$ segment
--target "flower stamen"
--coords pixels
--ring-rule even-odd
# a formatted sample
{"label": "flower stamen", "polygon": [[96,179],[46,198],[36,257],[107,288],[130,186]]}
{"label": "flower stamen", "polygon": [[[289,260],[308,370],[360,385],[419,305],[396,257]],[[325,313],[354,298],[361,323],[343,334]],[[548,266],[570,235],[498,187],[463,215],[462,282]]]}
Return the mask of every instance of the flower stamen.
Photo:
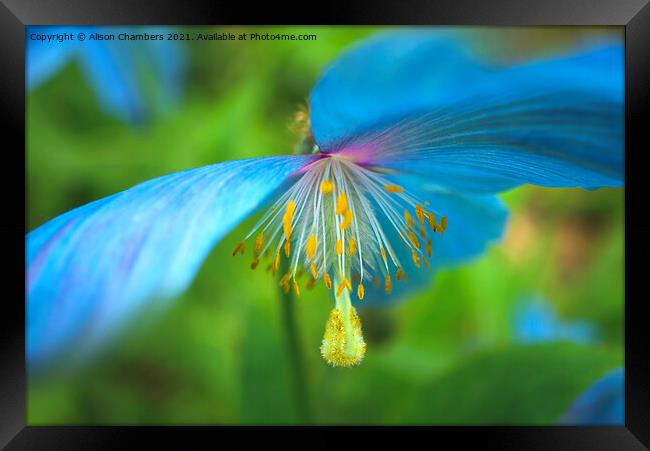
{"label": "flower stamen", "polygon": [[393,185],[392,184],[388,185],[385,185],[384,188],[387,192],[396,193],[401,193],[404,191],[402,187],[397,185]]}
{"label": "flower stamen", "polygon": [[327,194],[332,193],[334,188],[333,183],[329,180],[325,180],[320,184],[320,189],[323,194]]}
{"label": "flower stamen", "polygon": [[[365,352],[358,316],[349,303],[354,284],[357,301],[375,295],[381,288],[389,296],[393,291],[392,273],[397,281],[406,282],[408,278],[404,267],[411,264],[417,268],[428,267],[435,253],[430,231],[442,235],[447,226],[447,218],[441,215],[439,224],[427,199],[419,201],[401,186],[390,183],[387,175],[357,163],[343,154],[322,154],[321,158],[312,163],[262,217],[245,239],[257,234],[254,245],[252,268],[257,268],[261,256],[272,255],[273,260],[267,269],[275,277],[279,271],[281,258],[287,258],[286,272],[280,276],[279,285],[286,294],[292,289],[298,297],[302,294],[298,279],[304,271],[308,278],[304,286],[309,291],[321,276],[326,289],[334,289],[337,307],[330,314],[321,351],[326,360],[335,366],[351,366],[361,361]],[[244,253],[245,243],[236,244],[233,255]],[[366,292],[367,283],[372,283],[373,291]],[[425,220],[431,230],[425,227]]]}
{"label": "flower stamen", "polygon": [[232,256],[236,256],[239,253],[244,254],[245,247],[245,243],[243,242],[238,242],[232,252]]}
{"label": "flower stamen", "polygon": [[313,234],[308,237],[307,242],[305,247],[305,251],[308,259],[312,260],[316,252],[317,243],[317,239],[315,235],[314,236]]}

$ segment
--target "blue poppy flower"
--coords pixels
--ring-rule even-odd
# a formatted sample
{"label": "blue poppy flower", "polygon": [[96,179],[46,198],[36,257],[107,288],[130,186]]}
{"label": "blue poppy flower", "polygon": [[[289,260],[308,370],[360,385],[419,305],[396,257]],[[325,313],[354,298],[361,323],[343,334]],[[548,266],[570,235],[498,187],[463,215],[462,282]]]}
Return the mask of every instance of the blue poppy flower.
{"label": "blue poppy flower", "polygon": [[[84,73],[102,109],[110,115],[129,123],[141,123],[147,119],[153,109],[163,110],[179,101],[182,94],[185,68],[185,54],[179,42],[165,40],[169,29],[150,27],[145,28],[31,26],[26,28],[26,82],[28,89],[35,89],[64,67],[70,61],[76,61]],[[101,36],[112,36],[114,40],[94,39]],[[82,42],[79,38],[80,34],[86,37]],[[68,39],[62,38],[67,33]]]}
{"label": "blue poppy flower", "polygon": [[[301,292],[320,280],[334,293],[335,306],[327,322],[321,353],[332,365],[351,366],[360,363],[366,348],[353,302],[381,303],[429,280],[437,268],[458,264],[476,256],[502,236],[508,212],[495,193],[526,183],[552,187],[612,187],[623,186],[623,52],[621,42],[602,42],[554,57],[508,66],[495,66],[471,54],[461,40],[442,32],[419,30],[382,34],[353,46],[326,69],[311,93],[302,148],[311,148],[311,153],[225,162],[160,177],[65,213],[27,235],[27,358],[33,372],[67,352],[83,356],[92,354],[137,313],[177,295],[188,287],[208,252],[229,230],[268,201],[273,204],[246,238],[251,240],[253,269],[267,255],[269,268],[285,291]],[[235,247],[233,255],[245,252],[244,240]],[[300,273],[307,273],[307,282],[301,282]]]}
{"label": "blue poppy flower", "polygon": [[594,324],[584,321],[569,321],[559,318],[551,303],[540,297],[531,297],[523,300],[515,314],[513,324],[514,339],[519,342],[526,343],[532,343],[561,340],[585,344],[596,342],[598,338],[598,331]]}
{"label": "blue poppy flower", "polygon": [[619,368],[608,373],[592,385],[582,394],[578,398],[569,408],[560,419],[560,424],[571,425],[623,425],[625,416],[624,407],[625,402],[624,393],[624,368]]}

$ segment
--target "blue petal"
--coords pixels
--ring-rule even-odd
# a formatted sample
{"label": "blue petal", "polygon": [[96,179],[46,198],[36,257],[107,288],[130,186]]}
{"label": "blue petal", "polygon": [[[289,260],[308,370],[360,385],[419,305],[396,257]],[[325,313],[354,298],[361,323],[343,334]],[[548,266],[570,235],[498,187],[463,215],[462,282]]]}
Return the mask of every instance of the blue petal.
{"label": "blue petal", "polygon": [[[187,64],[185,53],[180,41],[154,40],[143,42],[144,48],[143,50],[148,57],[152,73],[157,74],[158,85],[156,91],[156,99],[161,105],[163,109],[180,101],[182,97],[185,80]],[[147,28],[152,33],[157,33],[165,35],[169,32],[169,29],[163,28]]]}
{"label": "blue petal", "polygon": [[345,150],[363,151],[368,163],[423,177],[443,188],[474,193],[498,192],[525,183],[554,187],[578,187],[621,186],[623,182],[623,53],[621,44],[610,42],[560,57],[511,67],[491,67],[463,53],[459,43],[438,34],[409,32],[384,36],[350,52],[327,71],[312,92],[311,111],[313,131],[318,145],[328,151]]}
{"label": "blue petal", "polygon": [[190,284],[204,259],[218,240],[251,212],[289,177],[312,159],[308,156],[286,156],[227,162],[176,173],[145,182],[125,191],[72,210],[50,221],[27,235],[27,356],[31,371],[37,370],[64,353],[85,356],[102,344],[122,325],[154,300],[168,298],[178,294]]}
{"label": "blue petal", "polygon": [[418,186],[403,179],[396,179],[397,183],[403,186],[418,199],[430,201],[430,206],[439,222],[442,215],[448,217],[448,226],[443,236],[428,230],[432,245],[432,258],[427,257],[431,269],[426,269],[422,262],[420,268],[415,267],[411,254],[393,227],[383,217],[381,224],[391,243],[404,270],[408,275],[408,282],[396,281],[395,273],[391,275],[393,290],[390,296],[385,295],[383,281],[379,289],[367,283],[366,296],[362,303],[364,305],[379,305],[395,301],[430,283],[437,269],[452,267],[470,261],[483,253],[489,244],[500,240],[504,231],[508,214],[506,208],[498,198],[490,195],[482,196],[470,196],[437,190],[426,186]]}
{"label": "blue petal", "polygon": [[310,98],[310,118],[315,139],[322,150],[333,150],[348,139],[378,125],[395,122],[412,112],[447,103],[455,94],[460,86],[468,86],[480,80],[486,69],[477,64],[459,43],[447,34],[434,30],[421,29],[417,31],[401,31],[380,34],[353,47],[327,68],[312,90]]}
{"label": "blue petal", "polygon": [[[97,97],[106,111],[128,122],[137,123],[146,120],[151,109],[149,104],[155,102],[160,109],[166,109],[179,101],[182,95],[186,63],[184,51],[179,42],[164,40],[120,40],[116,41],[96,41],[81,47],[80,60],[89,76],[89,80]],[[102,28],[90,29],[89,32],[111,33],[116,36],[125,33],[129,35],[146,33],[150,35],[165,35],[169,30],[161,27],[133,28]]]}
{"label": "blue petal", "polygon": [[[147,110],[145,101],[136,71],[136,56],[133,50],[134,45],[128,41],[123,42],[107,41],[94,41],[79,46],[79,60],[84,70],[87,74],[87,78],[102,108],[109,113],[127,122],[138,123],[146,120]],[[87,33],[98,32],[118,32],[113,29],[89,29]]]}
{"label": "blue petal", "polygon": [[607,374],[591,386],[578,398],[561,418],[560,423],[568,425],[623,425],[625,420],[624,405],[624,368],[619,368]]}
{"label": "blue petal", "polygon": [[524,300],[515,313],[513,325],[514,331],[514,339],[522,343],[532,343],[561,340],[584,344],[597,342],[598,332],[594,324],[586,321],[568,321],[558,317],[552,305],[545,299],[538,297],[531,297]]}
{"label": "blue petal", "polygon": [[[141,123],[146,120],[154,107],[165,109],[179,101],[182,95],[186,63],[184,50],[179,42],[163,40],[134,40],[120,39],[119,35],[123,33],[134,34],[165,35],[169,29],[158,27],[135,28],[111,27],[57,27],[39,26],[29,28],[28,32],[47,34],[62,33],[72,34],[75,38],[82,32],[87,36],[86,41],[43,42],[28,39],[27,52],[27,81],[29,89],[35,87],[57,71],[70,59],[75,58],[79,63],[101,107],[109,114],[129,123]],[[112,34],[116,40],[98,40],[89,38],[96,34],[103,35]]]}
{"label": "blue petal", "polygon": [[47,42],[31,39],[30,35],[35,34],[60,34],[70,31],[64,28],[51,26],[28,26],[26,30],[26,84],[28,89],[35,89],[61,69],[73,54],[76,44],[75,42],[67,41],[59,42],[57,41]]}

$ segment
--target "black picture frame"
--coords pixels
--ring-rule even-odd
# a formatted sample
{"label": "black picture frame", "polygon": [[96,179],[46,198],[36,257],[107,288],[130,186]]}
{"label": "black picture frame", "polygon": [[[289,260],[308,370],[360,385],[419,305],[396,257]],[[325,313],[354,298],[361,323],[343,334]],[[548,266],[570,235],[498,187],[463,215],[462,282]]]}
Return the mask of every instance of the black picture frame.
{"label": "black picture frame", "polygon": [[[453,443],[461,448],[470,445],[491,449],[536,450],[562,449],[617,450],[647,449],[650,444],[650,348],[645,346],[648,328],[644,307],[648,297],[643,290],[645,266],[640,261],[650,250],[650,217],[643,198],[643,160],[648,152],[649,121],[646,114],[650,103],[650,0],[443,0],[439,1],[413,0],[388,3],[356,1],[297,4],[226,2],[119,1],[73,0],[0,0],[0,88],[2,95],[3,154],[5,165],[1,180],[3,192],[0,232],[6,264],[2,274],[5,291],[0,318],[0,445],[12,449],[114,449],[136,439],[153,447],[157,443],[187,448],[189,443],[223,444],[223,427],[44,427],[26,426],[26,377],[24,351],[24,329],[25,193],[20,188],[25,186],[25,26],[43,24],[267,24],[271,23],[336,24],[480,25],[484,26],[583,25],[616,25],[625,27],[626,208],[625,267],[625,427],[436,427],[431,443]],[[256,434],[236,434],[237,440],[260,439]]]}

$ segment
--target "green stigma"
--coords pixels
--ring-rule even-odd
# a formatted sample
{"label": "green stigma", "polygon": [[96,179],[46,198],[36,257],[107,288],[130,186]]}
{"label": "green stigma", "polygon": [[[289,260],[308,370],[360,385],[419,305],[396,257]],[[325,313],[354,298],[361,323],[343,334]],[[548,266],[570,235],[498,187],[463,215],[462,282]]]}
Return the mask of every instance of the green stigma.
{"label": "green stigma", "polygon": [[325,331],[320,350],[323,357],[329,364],[335,367],[352,367],[358,365],[362,360],[365,354],[366,348],[366,344],[363,338],[360,319],[351,303],[349,290],[344,289],[337,292],[336,301],[336,306],[331,312],[326,324]]}

